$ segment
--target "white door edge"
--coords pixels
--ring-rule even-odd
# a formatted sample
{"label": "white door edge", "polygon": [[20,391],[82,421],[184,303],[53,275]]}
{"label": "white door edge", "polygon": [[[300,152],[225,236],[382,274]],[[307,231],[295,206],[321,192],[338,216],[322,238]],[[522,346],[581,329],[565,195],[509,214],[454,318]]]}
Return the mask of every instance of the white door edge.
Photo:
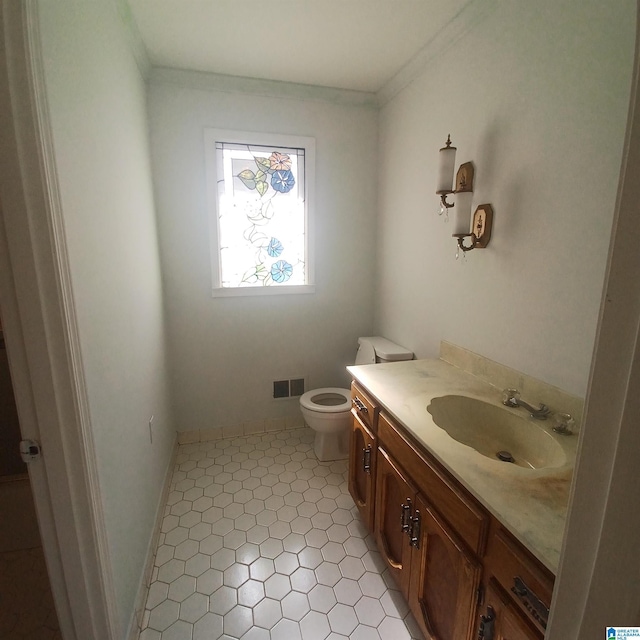
{"label": "white door edge", "polygon": [[42,460],[31,464],[29,469],[45,554],[64,640],[119,640],[118,619],[83,369],[52,143],[43,71],[37,1],[2,3],[0,19],[3,36],[0,47],[4,47],[0,80],[0,183],[2,202],[0,241],[0,301],[6,333],[6,340],[23,436],[40,440],[43,452]]}

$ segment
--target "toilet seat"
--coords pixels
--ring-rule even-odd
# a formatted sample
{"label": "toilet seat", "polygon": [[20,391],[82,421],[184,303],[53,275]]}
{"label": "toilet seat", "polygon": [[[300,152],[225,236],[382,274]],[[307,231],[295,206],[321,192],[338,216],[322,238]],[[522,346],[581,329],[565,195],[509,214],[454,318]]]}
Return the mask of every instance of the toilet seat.
{"label": "toilet seat", "polygon": [[351,393],[349,389],[335,388],[322,388],[309,391],[303,394],[300,398],[300,405],[310,411],[321,413],[337,413],[350,411],[351,407]]}

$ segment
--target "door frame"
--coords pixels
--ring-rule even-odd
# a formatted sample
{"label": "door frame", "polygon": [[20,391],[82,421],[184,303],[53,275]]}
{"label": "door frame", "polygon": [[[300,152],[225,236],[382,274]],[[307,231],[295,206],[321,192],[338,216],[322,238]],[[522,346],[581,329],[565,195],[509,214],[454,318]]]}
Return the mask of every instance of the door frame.
{"label": "door frame", "polygon": [[637,533],[640,529],[640,510],[634,507],[640,494],[640,474],[637,458],[640,442],[640,292],[640,94],[640,1],[637,5],[635,55],[628,117],[607,269],[585,407],[585,418],[579,445],[579,456],[573,482],[560,566],[555,586],[547,640],[601,638],[607,626],[640,626],[640,550],[637,543]]}
{"label": "door frame", "polygon": [[120,638],[106,532],[76,316],[53,147],[42,58],[37,0],[2,3],[0,13],[0,128],[0,300],[8,354],[23,438],[33,438],[41,443],[42,458],[28,466],[44,551],[61,630],[65,640],[116,640]]}

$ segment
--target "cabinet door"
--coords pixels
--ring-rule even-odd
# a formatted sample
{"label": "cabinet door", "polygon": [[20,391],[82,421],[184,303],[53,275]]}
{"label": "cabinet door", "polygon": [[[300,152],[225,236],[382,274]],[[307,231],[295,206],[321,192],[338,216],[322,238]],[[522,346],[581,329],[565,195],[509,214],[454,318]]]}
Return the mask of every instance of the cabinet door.
{"label": "cabinet door", "polygon": [[402,471],[390,458],[384,449],[379,446],[377,455],[376,494],[376,501],[374,535],[381,554],[404,596],[408,598],[411,564],[411,549],[409,536],[414,502],[416,493],[413,487]]}
{"label": "cabinet door", "polygon": [[373,530],[376,466],[376,444],[375,437],[356,415],[354,416],[350,442],[349,489],[351,495],[360,512],[363,521],[369,529]]}
{"label": "cabinet door", "polygon": [[413,550],[409,605],[426,637],[436,640],[468,640],[473,637],[478,589],[480,581],[481,567],[479,562],[431,508],[418,495],[414,514],[412,544]]}
{"label": "cabinet door", "polygon": [[484,612],[483,616],[479,617],[477,638],[487,640],[542,640],[542,635],[532,627],[515,606],[510,598],[492,577],[487,588],[485,600],[483,608]]}

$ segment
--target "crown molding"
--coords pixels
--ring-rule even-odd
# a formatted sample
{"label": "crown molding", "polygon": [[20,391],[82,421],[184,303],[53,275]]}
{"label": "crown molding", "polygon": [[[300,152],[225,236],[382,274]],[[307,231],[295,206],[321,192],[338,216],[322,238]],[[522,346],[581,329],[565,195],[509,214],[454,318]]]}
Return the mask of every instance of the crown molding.
{"label": "crown molding", "polygon": [[120,19],[127,42],[142,76],[148,83],[177,85],[187,88],[300,100],[320,101],[349,106],[380,108],[384,106],[415,80],[424,74],[427,68],[441,55],[494,12],[498,5],[491,0],[470,0],[416,55],[376,92],[370,92],[229,75],[174,68],[153,66],[128,0],[111,0]]}
{"label": "crown molding", "polygon": [[376,92],[370,92],[229,75],[175,68],[153,66],[136,21],[127,0],[111,0],[121,21],[127,42],[143,78],[150,84],[171,84],[187,88],[230,93],[248,94],[278,98],[327,102],[347,106],[381,108],[424,73],[435,60],[498,9],[496,3],[491,0],[470,0],[407,64]]}
{"label": "crown molding", "polygon": [[163,67],[152,67],[148,78],[149,84],[169,84],[194,89],[232,93],[259,95],[265,97],[328,102],[340,105],[377,108],[377,100],[375,94],[366,92],[277,81],[227,75]]}
{"label": "crown molding", "polygon": [[453,46],[469,32],[476,27],[496,11],[498,3],[493,0],[470,0],[434,37],[433,36],[417,54],[376,93],[376,97],[379,107],[383,107],[414,81],[425,73],[426,69],[440,56]]}
{"label": "crown molding", "polygon": [[132,53],[143,78],[147,81],[152,68],[148,53],[137,24],[127,0],[112,0],[112,3],[116,10],[121,22],[127,43]]}

